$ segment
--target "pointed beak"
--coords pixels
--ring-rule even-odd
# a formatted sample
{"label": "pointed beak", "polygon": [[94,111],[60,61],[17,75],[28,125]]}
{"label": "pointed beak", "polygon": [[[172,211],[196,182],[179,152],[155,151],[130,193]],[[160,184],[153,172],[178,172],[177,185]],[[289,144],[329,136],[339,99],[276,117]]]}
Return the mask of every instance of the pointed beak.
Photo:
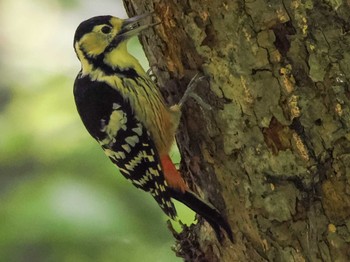
{"label": "pointed beak", "polygon": [[119,32],[118,36],[120,36],[125,39],[129,38],[138,34],[142,31],[143,31],[151,27],[153,27],[161,23],[162,22],[150,23],[145,23],[144,20],[149,17],[154,13],[152,12],[153,13],[148,13],[141,15],[129,18],[124,20],[121,31]]}

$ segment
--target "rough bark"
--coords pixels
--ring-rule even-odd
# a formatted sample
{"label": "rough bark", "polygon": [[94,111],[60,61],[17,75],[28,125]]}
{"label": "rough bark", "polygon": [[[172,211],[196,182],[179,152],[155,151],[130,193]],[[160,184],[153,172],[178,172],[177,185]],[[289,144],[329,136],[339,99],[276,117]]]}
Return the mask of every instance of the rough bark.
{"label": "rough bark", "polygon": [[350,89],[349,85],[350,73],[350,1],[340,0],[309,0],[201,1],[197,0],[181,1],[159,1],[123,0],[130,16],[151,11],[155,11],[154,20],[163,22],[152,31],[145,33],[141,38],[144,48],[164,94],[170,103],[176,102],[184,91],[190,76],[199,71],[210,77],[210,85],[200,85],[197,93],[210,103],[212,110],[206,111],[192,101],[186,104],[177,138],[182,158],[182,172],[191,186],[204,197],[208,199],[226,215],[234,231],[238,243],[218,243],[208,224],[202,223],[187,230],[179,236],[177,253],[189,261],[350,261]]}

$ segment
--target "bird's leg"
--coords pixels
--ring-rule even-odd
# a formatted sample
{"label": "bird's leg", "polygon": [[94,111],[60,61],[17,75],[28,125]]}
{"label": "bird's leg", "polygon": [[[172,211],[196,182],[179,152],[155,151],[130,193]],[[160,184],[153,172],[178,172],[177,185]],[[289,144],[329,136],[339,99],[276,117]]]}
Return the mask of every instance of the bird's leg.
{"label": "bird's leg", "polygon": [[204,80],[206,80],[209,78],[208,77],[201,75],[198,72],[190,81],[185,92],[180,101],[177,105],[181,108],[183,104],[187,101],[189,97],[193,98],[200,106],[207,110],[211,110],[212,108],[210,105],[203,101],[203,99],[195,93],[194,89],[198,86],[198,83]]}

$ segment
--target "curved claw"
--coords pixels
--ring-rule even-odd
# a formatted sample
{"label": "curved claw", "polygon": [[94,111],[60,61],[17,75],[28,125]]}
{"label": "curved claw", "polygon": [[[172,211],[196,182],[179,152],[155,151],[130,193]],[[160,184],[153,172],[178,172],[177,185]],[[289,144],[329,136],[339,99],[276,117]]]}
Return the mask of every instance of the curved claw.
{"label": "curved claw", "polygon": [[189,97],[191,97],[201,106],[205,109],[210,110],[213,108],[205,102],[204,102],[202,98],[200,97],[195,93],[194,94],[194,89],[198,86],[197,83],[204,80],[208,80],[208,82],[210,78],[208,76],[202,75],[199,73],[197,73],[190,81],[184,94],[179,103],[180,108],[185,102],[186,102]]}

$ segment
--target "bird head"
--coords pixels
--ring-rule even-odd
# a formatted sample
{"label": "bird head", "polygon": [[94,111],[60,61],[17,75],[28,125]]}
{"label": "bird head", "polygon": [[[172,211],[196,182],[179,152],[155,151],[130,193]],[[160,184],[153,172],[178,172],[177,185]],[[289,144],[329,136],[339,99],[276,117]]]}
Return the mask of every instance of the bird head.
{"label": "bird head", "polygon": [[126,50],[126,44],[127,40],[144,30],[158,24],[159,23],[150,23],[141,25],[141,22],[146,18],[152,14],[150,13],[126,19],[122,19],[111,16],[100,16],[94,17],[82,22],[78,27],[75,33],[74,40],[74,47],[78,57],[82,61],[83,58],[94,58],[110,52],[117,48],[121,48]]}

